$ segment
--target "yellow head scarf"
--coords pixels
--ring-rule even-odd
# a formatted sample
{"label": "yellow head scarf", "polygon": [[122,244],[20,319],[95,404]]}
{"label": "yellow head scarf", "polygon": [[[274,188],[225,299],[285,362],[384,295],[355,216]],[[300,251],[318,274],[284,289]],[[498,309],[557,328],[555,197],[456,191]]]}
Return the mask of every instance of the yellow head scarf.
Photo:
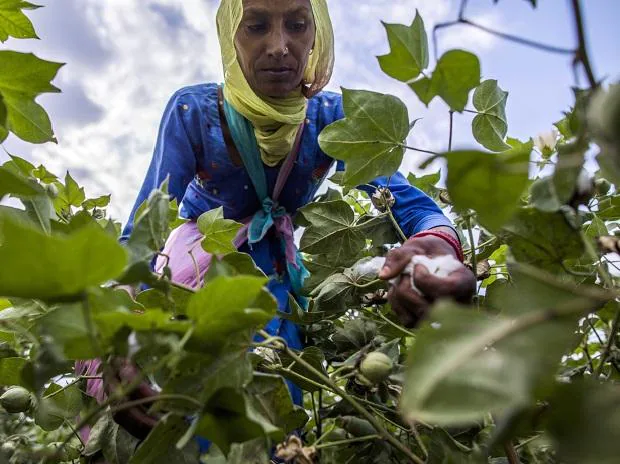
{"label": "yellow head scarf", "polygon": [[304,81],[309,87],[284,98],[260,98],[250,87],[239,64],[234,43],[236,32],[241,22],[243,14],[243,0],[222,0],[217,15],[218,34],[221,48],[225,80],[224,95],[229,104],[252,123],[260,150],[263,162],[269,166],[274,166],[287,156],[292,147],[298,127],[305,120],[307,103],[306,97],[310,98],[321,90],[330,80],[334,62],[334,37],[326,0],[310,0],[316,28],[314,51],[310,56],[304,75]]}

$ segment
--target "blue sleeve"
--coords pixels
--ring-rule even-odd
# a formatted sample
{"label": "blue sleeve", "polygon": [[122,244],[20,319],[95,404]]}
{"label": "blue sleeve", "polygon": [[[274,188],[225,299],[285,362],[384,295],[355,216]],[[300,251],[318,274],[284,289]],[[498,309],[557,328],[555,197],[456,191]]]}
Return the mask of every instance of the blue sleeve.
{"label": "blue sleeve", "polygon": [[[407,180],[399,171],[390,177],[378,177],[369,184],[375,187],[387,187],[389,182],[389,188],[394,197],[395,201],[392,211],[396,220],[406,236],[410,237],[420,232],[433,228],[443,226],[454,228],[453,224],[443,213],[436,203],[422,191],[410,185]],[[335,121],[344,118],[344,112],[341,98],[335,110]],[[367,185],[358,187],[358,189],[370,194],[374,193],[374,189]],[[337,171],[344,171],[345,167],[344,162],[339,160],[337,166]]]}
{"label": "blue sleeve", "polygon": [[191,95],[184,95],[178,92],[170,99],[165,109],[160,126],[152,159],[140,190],[120,239],[122,243],[128,239],[133,229],[135,212],[149,196],[152,191],[160,187],[164,180],[169,177],[168,190],[171,196],[180,203],[190,182],[196,173],[196,157],[187,127],[188,127],[190,103]]}

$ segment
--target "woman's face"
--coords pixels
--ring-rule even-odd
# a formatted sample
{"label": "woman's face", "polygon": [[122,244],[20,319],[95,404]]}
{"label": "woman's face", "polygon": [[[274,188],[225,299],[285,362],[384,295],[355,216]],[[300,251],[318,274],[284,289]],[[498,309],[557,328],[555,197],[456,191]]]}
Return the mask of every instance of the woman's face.
{"label": "woman's face", "polygon": [[310,0],[243,0],[244,13],[235,37],[235,43],[238,59],[244,75],[250,86],[256,93],[275,98],[283,97],[300,86],[314,41],[315,27]]}

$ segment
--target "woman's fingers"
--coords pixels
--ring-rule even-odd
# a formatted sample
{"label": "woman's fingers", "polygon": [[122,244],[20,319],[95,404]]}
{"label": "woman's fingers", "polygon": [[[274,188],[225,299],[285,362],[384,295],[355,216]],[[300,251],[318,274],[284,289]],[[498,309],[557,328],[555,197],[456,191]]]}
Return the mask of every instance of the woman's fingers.
{"label": "woman's fingers", "polygon": [[410,328],[415,327],[426,314],[429,307],[429,302],[420,294],[412,290],[409,276],[405,276],[401,278],[399,283],[391,288],[388,294],[388,299],[391,304],[392,309],[397,316],[400,322],[406,327]]}
{"label": "woman's fingers", "polygon": [[389,252],[386,258],[385,264],[379,273],[379,277],[384,280],[389,280],[401,274],[401,273],[410,262],[412,257],[419,251],[415,247],[404,245]]}

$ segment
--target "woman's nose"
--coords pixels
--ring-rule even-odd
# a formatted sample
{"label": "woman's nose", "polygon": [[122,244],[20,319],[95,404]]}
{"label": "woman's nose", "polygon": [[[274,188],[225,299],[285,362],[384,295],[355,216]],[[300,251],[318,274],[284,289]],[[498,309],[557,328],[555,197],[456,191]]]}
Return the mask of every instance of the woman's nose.
{"label": "woman's nose", "polygon": [[268,45],[267,52],[269,56],[280,59],[288,55],[289,51],[287,44],[288,40],[287,36],[285,32],[281,30],[274,30],[270,35]]}

